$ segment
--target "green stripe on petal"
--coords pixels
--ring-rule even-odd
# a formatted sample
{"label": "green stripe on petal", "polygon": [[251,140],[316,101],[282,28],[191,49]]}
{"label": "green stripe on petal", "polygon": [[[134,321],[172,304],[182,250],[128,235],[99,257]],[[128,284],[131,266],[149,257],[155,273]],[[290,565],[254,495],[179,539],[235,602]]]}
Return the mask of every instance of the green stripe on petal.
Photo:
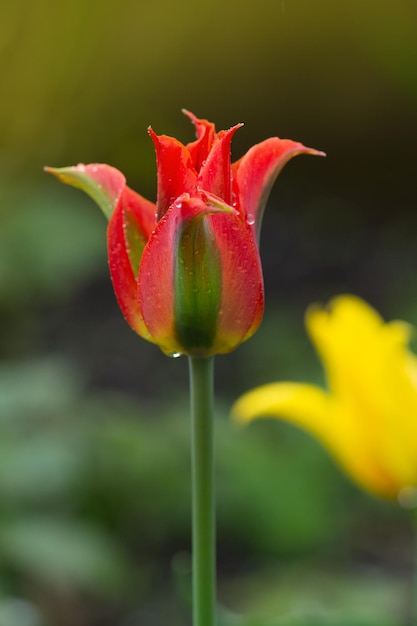
{"label": "green stripe on petal", "polygon": [[175,296],[174,309],[175,328],[178,340],[186,350],[197,354],[200,350],[204,353],[212,347],[215,341],[218,324],[218,317],[221,304],[221,294],[222,286],[220,256],[208,224],[205,219],[199,216],[185,223],[180,227],[177,237],[177,250],[174,281],[175,285],[174,292]]}
{"label": "green stripe on petal", "polygon": [[182,353],[191,356],[211,356],[215,345],[220,302],[220,259],[216,241],[211,228],[206,225],[208,216],[215,214],[236,214],[235,210],[207,194],[202,194],[198,197],[192,197],[188,194],[183,194],[171,206],[157,225],[144,249],[139,269],[138,282],[139,305],[143,320],[153,340],[167,354]]}

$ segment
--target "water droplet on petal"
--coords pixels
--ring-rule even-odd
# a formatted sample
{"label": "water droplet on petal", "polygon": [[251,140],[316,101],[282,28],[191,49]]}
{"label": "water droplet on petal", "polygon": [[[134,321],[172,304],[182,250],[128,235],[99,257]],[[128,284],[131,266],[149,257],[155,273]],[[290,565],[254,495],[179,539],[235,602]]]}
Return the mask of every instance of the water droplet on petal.
{"label": "water droplet on petal", "polygon": [[177,358],[181,356],[181,353],[179,352],[172,352],[174,353],[170,353],[168,356],[172,358]]}
{"label": "water droplet on petal", "polygon": [[248,213],[246,219],[246,220],[249,225],[253,225],[255,222],[255,217],[252,213]]}

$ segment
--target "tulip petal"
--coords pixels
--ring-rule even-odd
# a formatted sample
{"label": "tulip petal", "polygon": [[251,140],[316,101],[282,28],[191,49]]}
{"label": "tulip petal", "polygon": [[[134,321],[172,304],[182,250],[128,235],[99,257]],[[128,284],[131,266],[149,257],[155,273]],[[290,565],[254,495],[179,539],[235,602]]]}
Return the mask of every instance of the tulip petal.
{"label": "tulip petal", "polygon": [[243,218],[247,219],[249,223],[255,225],[258,239],[265,206],[275,180],[287,162],[296,155],[307,154],[325,156],[325,153],[305,147],[303,144],[289,140],[273,137],[255,145],[238,161],[232,165],[232,171],[238,197],[238,206]]}
{"label": "tulip petal", "polygon": [[[184,263],[184,253],[181,248],[188,244],[193,255],[194,234],[193,230],[197,229],[203,217],[209,213],[221,209],[208,207],[201,199],[196,197],[190,198],[189,194],[185,194],[175,201],[159,222],[146,247],[143,254],[139,271],[138,284],[139,302],[144,321],[152,336],[166,354],[182,353],[185,348],[176,330],[175,307],[178,285],[176,285],[176,262],[182,257]],[[194,264],[183,268],[184,273],[192,273],[196,268]],[[187,228],[186,238],[182,237]]]}
{"label": "tulip petal", "polygon": [[191,156],[194,165],[194,169],[198,172],[209,153],[215,137],[215,128],[214,124],[204,119],[199,119],[193,114],[185,109],[182,109],[183,113],[192,121],[196,129],[196,133],[197,137],[196,141],[187,144],[187,148]]}
{"label": "tulip petal", "polygon": [[107,233],[108,254],[110,271],[115,294],[125,319],[138,334],[152,342],[142,318],[137,295],[137,277],[143,250],[151,234],[155,219],[155,205],[137,194],[126,186],[109,223]]}
{"label": "tulip petal", "polygon": [[403,350],[406,340],[405,327],[386,324],[376,311],[356,296],[347,295],[334,298],[326,308],[315,305],[308,308],[306,315],[306,328],[324,364],[330,388],[343,402],[359,401],[366,395],[384,406],[386,385],[390,385],[390,372],[385,369],[399,345]]}
{"label": "tulip petal", "polygon": [[54,175],[63,182],[78,188],[82,190],[89,195],[99,206],[109,220],[119,200],[121,194],[125,186],[125,177],[119,170],[105,164],[79,164],[75,166],[60,168],[54,168],[46,167],[45,171]]}
{"label": "tulip petal", "polygon": [[197,173],[194,168],[193,160],[187,147],[174,138],[165,135],[159,136],[155,134],[153,130],[149,127],[148,131],[153,141],[155,148],[157,160],[157,176],[158,180],[157,199],[157,220],[159,221],[165,214],[168,210],[170,206],[177,198],[185,193],[195,194],[197,183]]}
{"label": "tulip petal", "polygon": [[167,354],[184,353],[195,356],[229,352],[248,336],[259,322],[261,315],[259,303],[263,296],[262,281],[257,263],[257,257],[251,233],[232,208],[209,195],[203,194],[203,199],[186,195],[176,201],[158,224],[143,253],[139,274],[139,301],[144,321],[150,333]]}
{"label": "tulip petal", "polygon": [[[200,227],[200,232],[195,231],[192,246],[188,246],[189,264],[193,268],[193,276],[184,297],[183,283],[187,280],[186,272],[176,271],[177,282],[175,291],[176,319],[182,319],[181,330],[177,322],[177,335],[182,337],[182,342],[185,347],[201,348],[204,353],[210,352],[214,354],[229,352],[252,335],[259,326],[263,313],[263,281],[259,259],[250,228],[235,214],[220,212],[208,215]],[[205,341],[200,340],[201,328],[205,329]],[[188,310],[188,323],[183,317]],[[209,336],[209,317],[212,322]],[[200,262],[196,263],[197,252]],[[179,262],[183,261],[180,253]],[[215,201],[212,206],[218,206]],[[198,355],[198,348],[194,353]]]}
{"label": "tulip petal", "polygon": [[135,278],[137,278],[138,272],[143,250],[148,240],[156,225],[156,218],[155,213],[156,207],[154,203],[149,201],[126,186],[123,192],[120,202],[120,206],[123,211],[123,223],[125,242],[126,248]]}
{"label": "tulip petal", "polygon": [[198,185],[203,189],[216,195],[221,198],[228,204],[232,204],[232,186],[231,163],[231,141],[236,130],[244,124],[238,124],[226,131],[222,131],[217,135],[211,150],[201,168],[198,178]]}
{"label": "tulip petal", "polygon": [[126,186],[124,175],[113,167],[103,164],[80,164],[74,167],[60,168],[47,168],[47,171],[55,175],[63,182],[81,189],[94,199],[109,219],[107,235],[109,263],[111,276],[117,300],[126,320],[137,333],[149,340],[149,335],[141,317],[137,296],[137,275],[142,252],[155,224],[155,205]]}
{"label": "tulip petal", "polygon": [[359,436],[350,414],[346,414],[335,398],[314,385],[285,382],[261,386],[243,395],[232,408],[232,415],[237,422],[246,423],[261,417],[273,417],[287,421],[307,431],[321,442],[351,477],[365,489],[378,495],[395,497],[398,487],[384,468],[375,463],[375,458],[370,455],[366,443]]}
{"label": "tulip petal", "polygon": [[236,422],[246,423],[263,416],[284,417],[300,426],[318,434],[327,431],[328,422],[330,418],[332,406],[330,397],[325,391],[313,385],[285,382],[264,385],[246,393],[233,405],[232,414]]}
{"label": "tulip petal", "polygon": [[372,459],[375,467],[389,475],[391,482],[400,488],[417,482],[417,419],[412,417],[417,415],[417,390],[412,375],[415,359],[407,349],[411,327],[402,322],[385,323],[376,311],[358,297],[346,295],[334,299],[326,310],[311,306],[306,315],[306,326],[325,367],[330,389],[349,413],[358,441],[364,442],[367,456]]}
{"label": "tulip petal", "polygon": [[258,251],[251,228],[237,215],[228,215],[216,214],[208,218],[220,255],[222,271],[222,299],[218,325],[216,349],[217,353],[227,353],[234,349],[238,344],[250,338],[259,326],[262,319],[264,307],[264,294],[262,270]]}

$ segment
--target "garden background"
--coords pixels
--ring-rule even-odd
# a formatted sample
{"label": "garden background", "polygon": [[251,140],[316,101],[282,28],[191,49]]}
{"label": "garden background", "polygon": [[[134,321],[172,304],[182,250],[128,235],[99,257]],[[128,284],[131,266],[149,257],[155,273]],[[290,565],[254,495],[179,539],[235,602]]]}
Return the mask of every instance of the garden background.
{"label": "garden background", "polygon": [[265,216],[261,244],[266,290],[266,314],[259,333],[229,356],[216,358],[219,589],[223,623],[249,626],[390,626],[404,624],[412,562],[412,538],[409,514],[395,505],[373,500],[348,482],[317,443],[291,426],[264,420],[242,430],[229,422],[228,411],[238,395],[257,384],[286,379],[324,383],[320,365],[303,329],[303,316],[307,305],[346,292],[359,294],[389,319],[400,318],[417,324],[417,194],[415,182],[417,127],[417,5],[412,1],[259,0],[256,4],[234,0],[189,1],[75,0],[70,3],[21,0],[3,5],[0,26],[0,548],[0,626],[143,626],[189,624],[190,504],[186,359],[170,359],[131,333],[115,302],[107,268],[104,218],[89,199],[44,174],[42,167],[106,161],[125,172],[129,185],[151,199],[155,197],[155,158],[147,127],[191,142],[194,130],[179,110],[186,108],[224,128],[244,121],[233,142],[234,157],[239,158],[251,145],[276,134],[328,152],[327,159],[297,158],[286,167],[275,185]]}

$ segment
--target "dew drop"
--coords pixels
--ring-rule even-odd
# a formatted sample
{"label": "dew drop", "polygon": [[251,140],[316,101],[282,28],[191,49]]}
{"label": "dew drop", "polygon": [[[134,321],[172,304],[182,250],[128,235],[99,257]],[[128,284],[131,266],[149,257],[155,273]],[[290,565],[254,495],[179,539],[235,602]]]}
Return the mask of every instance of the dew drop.
{"label": "dew drop", "polygon": [[181,356],[181,353],[179,352],[172,352],[174,353],[170,353],[168,356],[172,358],[177,358]]}
{"label": "dew drop", "polygon": [[253,214],[252,213],[248,213],[246,219],[246,220],[249,225],[253,225],[255,222],[255,218]]}

